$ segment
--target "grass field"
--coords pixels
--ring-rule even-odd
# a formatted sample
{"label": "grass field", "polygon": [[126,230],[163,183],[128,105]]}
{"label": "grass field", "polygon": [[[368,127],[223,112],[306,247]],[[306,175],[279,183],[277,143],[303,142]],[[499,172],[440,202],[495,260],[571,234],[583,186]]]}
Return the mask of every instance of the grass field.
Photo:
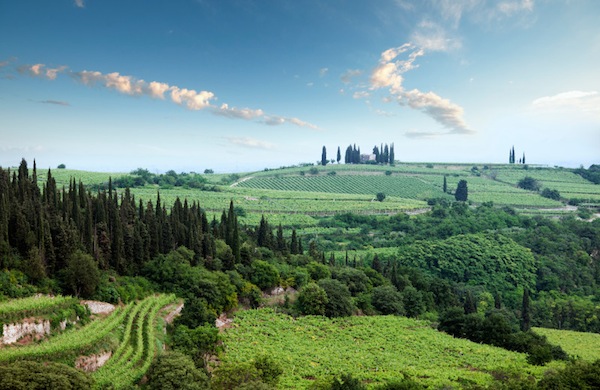
{"label": "grass field", "polygon": [[560,345],[569,355],[589,361],[594,361],[600,359],[600,334],[594,333],[590,333],[562,330],[542,328],[534,328],[534,331],[539,334],[546,336],[549,342],[553,344]]}
{"label": "grass field", "polygon": [[348,373],[371,386],[407,376],[432,388],[440,388],[446,385],[459,386],[468,383],[485,385],[491,383],[493,371],[518,371],[540,377],[545,369],[527,364],[525,355],[452,337],[432,329],[428,322],[393,316],[351,317],[337,319],[309,316],[295,319],[286,315],[276,313],[271,309],[238,311],[231,327],[224,332],[226,354],[222,358],[227,361],[241,362],[250,360],[261,354],[266,354],[276,360],[283,366],[284,372],[278,388],[293,389],[305,389],[316,380],[332,375]]}

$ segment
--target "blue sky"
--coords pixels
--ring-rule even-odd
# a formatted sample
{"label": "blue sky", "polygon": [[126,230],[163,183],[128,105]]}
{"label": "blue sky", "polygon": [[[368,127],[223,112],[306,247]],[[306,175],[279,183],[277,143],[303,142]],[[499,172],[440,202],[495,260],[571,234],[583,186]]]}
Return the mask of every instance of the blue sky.
{"label": "blue sky", "polygon": [[258,170],[320,160],[322,145],[334,159],[337,148],[356,143],[365,152],[382,143],[394,143],[396,158],[401,161],[505,163],[513,144],[518,157],[524,152],[528,163],[577,167],[600,163],[600,0],[395,0],[359,1],[265,0],[259,1],[159,0],[0,0],[0,166],[15,166],[22,157],[44,169],[64,163],[68,168],[125,172],[141,167],[160,172],[168,170],[201,172],[208,167],[218,172]]}

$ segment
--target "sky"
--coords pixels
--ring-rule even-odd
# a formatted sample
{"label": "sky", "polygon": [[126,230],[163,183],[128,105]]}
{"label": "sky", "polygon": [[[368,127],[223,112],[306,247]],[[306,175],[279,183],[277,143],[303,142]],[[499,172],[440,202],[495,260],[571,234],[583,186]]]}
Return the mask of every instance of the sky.
{"label": "sky", "polygon": [[409,162],[506,163],[513,145],[518,159],[524,152],[527,163],[576,168],[600,162],[600,1],[594,0],[230,0],[0,0],[0,167],[17,166],[22,158],[44,169],[63,164],[72,169],[121,172],[142,168],[158,173],[173,169],[178,172],[246,172],[319,161],[323,145],[330,160],[354,143],[368,154],[375,145],[394,143],[396,160]]}

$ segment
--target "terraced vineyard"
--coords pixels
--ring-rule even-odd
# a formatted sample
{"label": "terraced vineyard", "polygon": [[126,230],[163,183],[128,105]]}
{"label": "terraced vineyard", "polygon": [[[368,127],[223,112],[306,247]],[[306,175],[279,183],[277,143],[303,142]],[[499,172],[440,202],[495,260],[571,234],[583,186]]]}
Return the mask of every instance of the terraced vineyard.
{"label": "terraced vineyard", "polygon": [[149,368],[154,358],[156,350],[155,329],[155,323],[158,317],[158,313],[161,308],[176,301],[173,295],[151,296],[150,297],[139,303],[129,312],[125,326],[124,334],[119,346],[107,363],[93,374],[97,388],[126,388],[131,385],[138,382]]}
{"label": "terraced vineyard", "polygon": [[[279,362],[283,367],[283,375],[279,383],[279,388],[292,389],[306,389],[316,380],[332,375],[348,373],[372,387],[383,382],[409,377],[431,388],[441,388],[445,386],[460,387],[466,383],[487,385],[492,382],[492,372],[512,370],[538,377],[549,367],[538,367],[527,364],[525,355],[452,337],[432,329],[428,322],[393,316],[353,317],[335,319],[313,316],[295,318],[276,313],[270,309],[238,311],[231,327],[224,333],[226,349],[223,359],[227,361],[240,362],[248,361],[263,353]],[[551,363],[554,367],[560,363]]]}
{"label": "terraced vineyard", "polygon": [[77,357],[94,353],[98,353],[98,346],[107,345],[107,340],[124,329],[118,345],[112,358],[108,361],[107,366],[94,374],[97,388],[127,388],[138,381],[148,369],[155,355],[156,349],[156,323],[160,309],[177,301],[174,295],[159,295],[149,297],[138,303],[132,303],[123,307],[119,307],[107,317],[97,319],[85,326],[62,333],[37,344],[31,344],[24,346],[16,346],[0,349],[0,361],[12,361],[18,359],[32,359],[40,361],[52,361],[56,360],[73,364]]}

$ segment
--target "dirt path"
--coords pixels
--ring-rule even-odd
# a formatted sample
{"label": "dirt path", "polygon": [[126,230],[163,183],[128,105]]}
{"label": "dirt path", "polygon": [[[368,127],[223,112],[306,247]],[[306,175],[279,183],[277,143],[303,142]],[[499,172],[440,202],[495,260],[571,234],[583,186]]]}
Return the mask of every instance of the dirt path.
{"label": "dirt path", "polygon": [[241,183],[251,179],[255,177],[253,176],[248,176],[236,181],[236,182],[231,184],[230,187],[234,187]]}

